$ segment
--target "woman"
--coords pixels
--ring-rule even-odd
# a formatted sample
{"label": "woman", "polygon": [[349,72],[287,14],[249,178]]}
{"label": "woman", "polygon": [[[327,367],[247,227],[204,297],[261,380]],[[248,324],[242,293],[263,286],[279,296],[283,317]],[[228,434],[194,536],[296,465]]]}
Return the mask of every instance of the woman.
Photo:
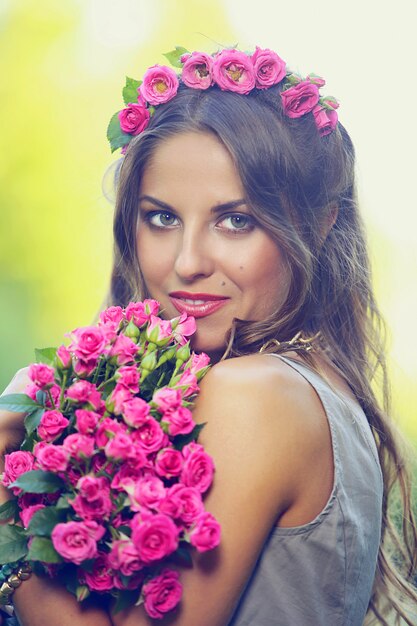
{"label": "woman", "polygon": [[[205,503],[222,525],[222,545],[215,552],[195,557],[193,568],[182,572],[184,598],[179,611],[159,623],[185,626],[304,625],[358,626],[373,614],[382,625],[390,609],[414,625],[406,607],[417,595],[407,580],[412,575],[417,531],[411,515],[407,474],[390,422],[378,405],[371,386],[376,369],[385,365],[378,332],[379,315],[372,295],[366,246],[355,195],[353,146],[345,129],[337,120],[335,99],[318,99],[323,80],[313,75],[304,80],[286,71],[285,63],[273,51],[257,49],[252,56],[230,49],[211,57],[200,52],[181,56],[182,74],[180,84],[171,69],[153,65],[145,75],[138,100],[118,114],[118,135],[109,129],[110,140],[126,152],[119,178],[115,220],[115,257],[109,302],[124,305],[136,298],[151,297],[160,301],[168,318],[185,311],[198,319],[193,349],[207,352],[215,365],[203,381],[193,418],[206,424],[200,440],[214,459],[217,477]],[[112,615],[99,607],[81,608],[64,590],[33,575],[13,595],[21,625],[60,624],[138,626],[151,623],[139,606]],[[388,494],[397,479],[400,485],[406,528],[406,548],[401,550],[387,512]],[[20,422],[9,414],[3,416],[3,442],[10,443],[10,429]],[[396,546],[402,566],[396,570],[387,555],[389,541]],[[25,383],[18,378],[6,392],[21,391]]]}

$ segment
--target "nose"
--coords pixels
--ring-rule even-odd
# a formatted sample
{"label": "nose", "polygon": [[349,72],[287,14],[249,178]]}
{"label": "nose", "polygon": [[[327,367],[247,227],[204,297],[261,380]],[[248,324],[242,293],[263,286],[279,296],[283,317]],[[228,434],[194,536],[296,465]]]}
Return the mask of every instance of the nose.
{"label": "nose", "polygon": [[213,254],[208,241],[201,234],[191,230],[187,232],[184,230],[179,242],[175,262],[175,271],[178,277],[185,282],[189,282],[209,276],[213,273],[215,264]]}

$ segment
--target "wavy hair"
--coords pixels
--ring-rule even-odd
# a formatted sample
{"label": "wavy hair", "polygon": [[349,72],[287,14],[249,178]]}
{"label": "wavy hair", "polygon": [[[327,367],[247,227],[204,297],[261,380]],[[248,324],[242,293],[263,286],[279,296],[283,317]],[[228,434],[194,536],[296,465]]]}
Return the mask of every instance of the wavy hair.
{"label": "wavy hair", "polygon": [[[225,342],[224,358],[257,352],[264,346],[288,341],[301,329],[308,335],[319,332],[326,356],[351,388],[367,417],[377,445],[384,481],[382,536],[379,552],[375,582],[367,619],[388,626],[393,615],[413,626],[407,606],[417,605],[417,592],[412,583],[417,557],[417,530],[412,510],[410,479],[403,447],[389,416],[389,395],[384,352],[383,323],[373,295],[367,246],[355,190],[355,154],[349,135],[340,122],[335,131],[320,138],[311,113],[295,120],[288,118],[282,111],[279,85],[265,90],[254,90],[246,96],[220,90],[216,87],[203,91],[181,87],[175,98],[157,109],[147,129],[131,142],[119,173],[114,223],[114,260],[108,304],[125,306],[131,300],[149,297],[136,256],[136,230],[139,190],[143,172],[159,142],[179,133],[192,131],[213,133],[228,150],[241,177],[247,200],[256,219],[276,242],[284,254],[290,269],[291,281],[287,298],[282,307],[262,321],[252,322],[236,320]],[[402,524],[393,523],[390,504],[395,484],[399,487]],[[374,381],[382,380],[383,407],[379,405],[374,390]]]}

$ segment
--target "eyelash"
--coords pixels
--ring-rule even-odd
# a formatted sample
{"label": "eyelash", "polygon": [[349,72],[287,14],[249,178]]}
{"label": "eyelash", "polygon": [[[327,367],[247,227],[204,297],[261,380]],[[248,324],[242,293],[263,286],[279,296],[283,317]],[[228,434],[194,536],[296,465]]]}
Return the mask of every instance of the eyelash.
{"label": "eyelash", "polygon": [[[246,222],[246,226],[239,228],[227,228],[221,227],[221,229],[227,231],[232,234],[249,233],[254,229],[255,225],[253,218],[245,213],[229,213],[231,214],[226,214],[220,217],[217,224],[229,219],[238,218],[243,218]],[[162,215],[176,218],[175,214],[168,211],[149,211],[144,214],[143,219],[150,227],[159,230],[168,230],[176,227],[176,224],[168,225],[159,225],[152,222],[152,219],[157,216],[162,216]]]}

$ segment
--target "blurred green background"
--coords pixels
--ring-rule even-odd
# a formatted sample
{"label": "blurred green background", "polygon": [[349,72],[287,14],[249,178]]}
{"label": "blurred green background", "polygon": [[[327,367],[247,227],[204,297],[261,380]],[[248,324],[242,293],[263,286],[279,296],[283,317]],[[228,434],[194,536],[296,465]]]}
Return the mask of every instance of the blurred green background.
{"label": "blurred green background", "polygon": [[340,118],[350,131],[357,149],[359,190],[370,239],[377,296],[390,328],[389,347],[395,414],[406,433],[417,443],[417,376],[415,327],[416,283],[416,202],[414,193],[416,129],[409,121],[417,96],[414,66],[412,3],[400,0],[384,9],[377,1],[323,4],[300,0],[296,3],[262,0],[255,3],[234,0],[0,0],[0,112],[1,120],[0,183],[0,389],[4,388],[16,370],[33,360],[33,348],[60,344],[66,331],[90,323],[102,303],[108,285],[112,254],[112,208],[102,195],[101,182],[105,170],[117,157],[111,156],[106,139],[106,126],[112,114],[122,107],[121,91],[126,74],[139,79],[148,66],[165,61],[161,54],[178,45],[207,51],[236,44],[247,50],[257,45],[274,48],[296,71],[321,74],[327,79],[326,94],[333,94],[341,100]]}

